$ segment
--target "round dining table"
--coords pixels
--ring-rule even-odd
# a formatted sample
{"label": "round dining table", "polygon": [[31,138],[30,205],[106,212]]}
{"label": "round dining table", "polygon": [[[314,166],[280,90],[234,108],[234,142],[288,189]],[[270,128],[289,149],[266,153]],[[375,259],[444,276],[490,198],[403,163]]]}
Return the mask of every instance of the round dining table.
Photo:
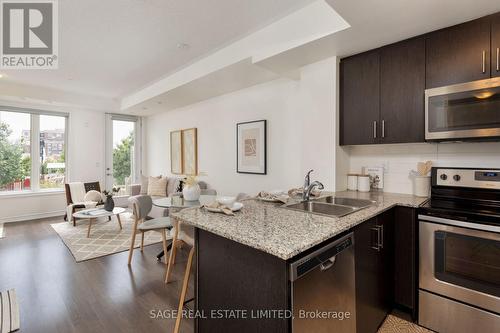
{"label": "round dining table", "polygon": [[[193,201],[189,201],[180,196],[174,196],[161,198],[153,200],[153,205],[158,207],[165,208],[169,208],[169,215],[173,211],[183,210],[181,209],[196,207],[200,207],[206,204],[209,204],[215,201],[217,196],[215,195],[200,195],[199,200]],[[164,251],[162,251],[156,256],[159,261],[164,255]],[[171,250],[171,244],[168,244],[167,250]]]}
{"label": "round dining table", "polygon": [[186,200],[182,197],[178,196],[174,196],[157,199],[153,200],[153,205],[163,208],[167,208],[177,210],[194,207],[200,207],[206,204],[209,204],[215,201],[217,196],[215,195],[200,195],[199,200],[194,201],[190,201]]}

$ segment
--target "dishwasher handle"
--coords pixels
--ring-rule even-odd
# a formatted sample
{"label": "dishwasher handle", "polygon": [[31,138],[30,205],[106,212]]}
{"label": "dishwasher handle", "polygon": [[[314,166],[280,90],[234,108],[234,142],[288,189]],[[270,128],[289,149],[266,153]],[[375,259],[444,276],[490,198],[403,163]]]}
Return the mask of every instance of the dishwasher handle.
{"label": "dishwasher handle", "polygon": [[325,271],[329,269],[334,265],[336,260],[336,256],[333,256],[325,262],[320,265],[320,269],[321,271]]}
{"label": "dishwasher handle", "polygon": [[303,257],[289,264],[290,272],[290,281],[294,281],[307,274],[311,271],[319,267],[320,271],[326,271],[334,266],[337,256],[342,254],[342,252],[350,249],[354,244],[354,235],[352,232],[348,234]]}

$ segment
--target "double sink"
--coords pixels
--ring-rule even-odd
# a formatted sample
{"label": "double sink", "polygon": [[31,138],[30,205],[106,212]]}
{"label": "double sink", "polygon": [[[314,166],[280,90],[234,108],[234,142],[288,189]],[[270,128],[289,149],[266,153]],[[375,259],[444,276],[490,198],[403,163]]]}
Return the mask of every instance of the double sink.
{"label": "double sink", "polygon": [[306,212],[320,215],[336,217],[341,217],[356,212],[360,210],[374,205],[376,202],[371,200],[339,197],[329,196],[321,198],[283,205],[282,208]]}

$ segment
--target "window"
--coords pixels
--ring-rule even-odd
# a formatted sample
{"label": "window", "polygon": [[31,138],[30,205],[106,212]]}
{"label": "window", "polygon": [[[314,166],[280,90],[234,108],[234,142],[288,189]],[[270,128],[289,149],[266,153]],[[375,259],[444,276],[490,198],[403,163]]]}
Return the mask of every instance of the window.
{"label": "window", "polygon": [[0,111],[0,191],[18,191],[31,189],[31,138],[30,134],[31,122],[31,118],[29,114]]}
{"label": "window", "polygon": [[63,188],[65,181],[65,174],[66,170],[65,157],[65,139],[66,118],[61,116],[40,115],[40,158],[40,166],[39,185],[41,189],[52,188]]}
{"label": "window", "polygon": [[66,171],[66,133],[67,115],[63,114],[45,112],[34,110],[0,107],[0,192],[27,191],[37,191],[64,187]]}

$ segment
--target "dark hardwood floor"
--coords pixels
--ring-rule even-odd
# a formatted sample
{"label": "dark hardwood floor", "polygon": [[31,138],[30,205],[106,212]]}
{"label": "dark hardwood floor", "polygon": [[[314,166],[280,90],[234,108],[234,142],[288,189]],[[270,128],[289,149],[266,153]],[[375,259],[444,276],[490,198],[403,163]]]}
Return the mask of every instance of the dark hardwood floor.
{"label": "dark hardwood floor", "polygon": [[[21,328],[19,332],[61,332],[65,333],[72,332],[172,332],[176,319],[151,319],[151,311],[177,309],[178,302],[187,255],[185,250],[179,251],[172,277],[172,282],[167,285],[163,283],[165,268],[163,262],[157,262],[156,255],[161,249],[161,243],[145,247],[144,253],[135,250],[131,268],[127,264],[128,251],[79,263],[75,262],[74,258],[50,225],[55,219],[4,224],[6,238],[0,239],[0,291],[15,287],[20,305]],[[183,319],[180,332],[193,332],[194,320]],[[188,298],[193,295],[193,277],[191,277]]]}

